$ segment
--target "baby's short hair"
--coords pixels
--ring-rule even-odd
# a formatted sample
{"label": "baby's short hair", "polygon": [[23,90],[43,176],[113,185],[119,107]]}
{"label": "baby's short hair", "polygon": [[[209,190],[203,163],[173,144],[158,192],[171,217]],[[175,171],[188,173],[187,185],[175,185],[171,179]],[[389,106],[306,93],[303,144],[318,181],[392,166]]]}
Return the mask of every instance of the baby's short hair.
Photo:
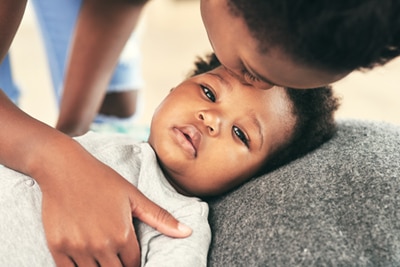
{"label": "baby's short hair", "polygon": [[269,157],[265,165],[259,173],[263,173],[271,171],[279,167],[305,155],[318,147],[333,137],[337,130],[337,126],[335,121],[334,114],[339,106],[339,100],[334,94],[330,85],[313,89],[297,89],[285,88],[288,98],[292,104],[292,112],[295,118],[295,125],[290,140],[271,155]]}
{"label": "baby's short hair", "polygon": [[[338,98],[334,96],[331,86],[325,86],[320,88],[310,89],[297,89],[285,88],[288,100],[291,102],[292,113],[295,120],[294,127],[288,141],[268,156],[265,163],[257,173],[259,175],[269,172],[294,160],[306,154],[315,149],[331,138],[335,134],[337,129],[334,117],[335,112],[339,106],[339,102]],[[195,63],[195,69],[191,72],[189,76],[199,75],[215,68],[221,65],[216,55],[213,53],[203,58],[199,58]]]}

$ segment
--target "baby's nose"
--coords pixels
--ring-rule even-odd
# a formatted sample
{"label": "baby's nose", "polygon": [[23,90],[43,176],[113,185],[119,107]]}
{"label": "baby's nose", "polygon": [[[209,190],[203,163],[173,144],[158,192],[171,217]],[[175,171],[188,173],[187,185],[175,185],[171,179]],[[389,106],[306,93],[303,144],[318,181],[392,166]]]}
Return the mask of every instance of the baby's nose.
{"label": "baby's nose", "polygon": [[220,115],[216,112],[210,111],[202,111],[198,113],[198,119],[202,121],[203,123],[207,128],[208,133],[213,136],[217,135],[219,133],[221,124],[221,119]]}

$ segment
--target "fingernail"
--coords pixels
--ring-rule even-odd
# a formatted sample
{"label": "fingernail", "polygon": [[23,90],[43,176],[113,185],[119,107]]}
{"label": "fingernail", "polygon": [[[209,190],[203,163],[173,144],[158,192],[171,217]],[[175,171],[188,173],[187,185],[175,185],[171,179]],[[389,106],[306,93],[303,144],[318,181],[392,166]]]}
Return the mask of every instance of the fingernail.
{"label": "fingernail", "polygon": [[192,229],[184,224],[179,222],[178,225],[178,229],[181,233],[188,234],[188,235],[192,233]]}

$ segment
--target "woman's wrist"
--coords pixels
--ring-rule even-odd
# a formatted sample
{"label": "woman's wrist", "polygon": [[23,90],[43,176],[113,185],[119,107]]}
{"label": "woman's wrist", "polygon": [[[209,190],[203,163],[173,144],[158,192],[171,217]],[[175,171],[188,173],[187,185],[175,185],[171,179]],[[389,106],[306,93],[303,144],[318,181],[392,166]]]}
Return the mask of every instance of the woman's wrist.
{"label": "woman's wrist", "polygon": [[33,136],[30,146],[29,144],[30,149],[27,149],[23,159],[25,162],[25,169],[21,170],[21,171],[35,179],[40,185],[45,184],[47,179],[57,179],[57,173],[61,172],[66,164],[68,164],[69,158],[73,157],[74,151],[79,151],[79,144],[68,136],[50,127],[47,129],[40,130],[39,136],[36,140]]}
{"label": "woman's wrist", "polygon": [[46,134],[43,133],[44,138],[36,144],[35,151],[31,152],[26,159],[27,161],[27,174],[35,180],[39,185],[43,194],[52,194],[61,190],[67,187],[80,187],[83,181],[95,179],[102,175],[107,171],[111,172],[106,176],[115,174],[112,170],[94,157],[79,143],[75,140],[67,135],[58,131],[51,127]]}

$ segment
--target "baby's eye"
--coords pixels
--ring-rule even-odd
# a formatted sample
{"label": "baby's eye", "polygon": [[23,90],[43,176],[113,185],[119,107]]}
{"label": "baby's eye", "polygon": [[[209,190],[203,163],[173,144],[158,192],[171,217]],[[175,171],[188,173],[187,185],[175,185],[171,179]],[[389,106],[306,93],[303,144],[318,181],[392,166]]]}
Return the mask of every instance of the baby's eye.
{"label": "baby's eye", "polygon": [[245,147],[249,147],[249,140],[242,130],[236,126],[233,126],[232,129],[234,133],[241,141],[245,145],[247,146]]}
{"label": "baby's eye", "polygon": [[208,99],[210,99],[210,101],[215,102],[216,100],[216,98],[214,94],[210,89],[203,85],[200,85],[200,86],[203,91],[203,92]]}

